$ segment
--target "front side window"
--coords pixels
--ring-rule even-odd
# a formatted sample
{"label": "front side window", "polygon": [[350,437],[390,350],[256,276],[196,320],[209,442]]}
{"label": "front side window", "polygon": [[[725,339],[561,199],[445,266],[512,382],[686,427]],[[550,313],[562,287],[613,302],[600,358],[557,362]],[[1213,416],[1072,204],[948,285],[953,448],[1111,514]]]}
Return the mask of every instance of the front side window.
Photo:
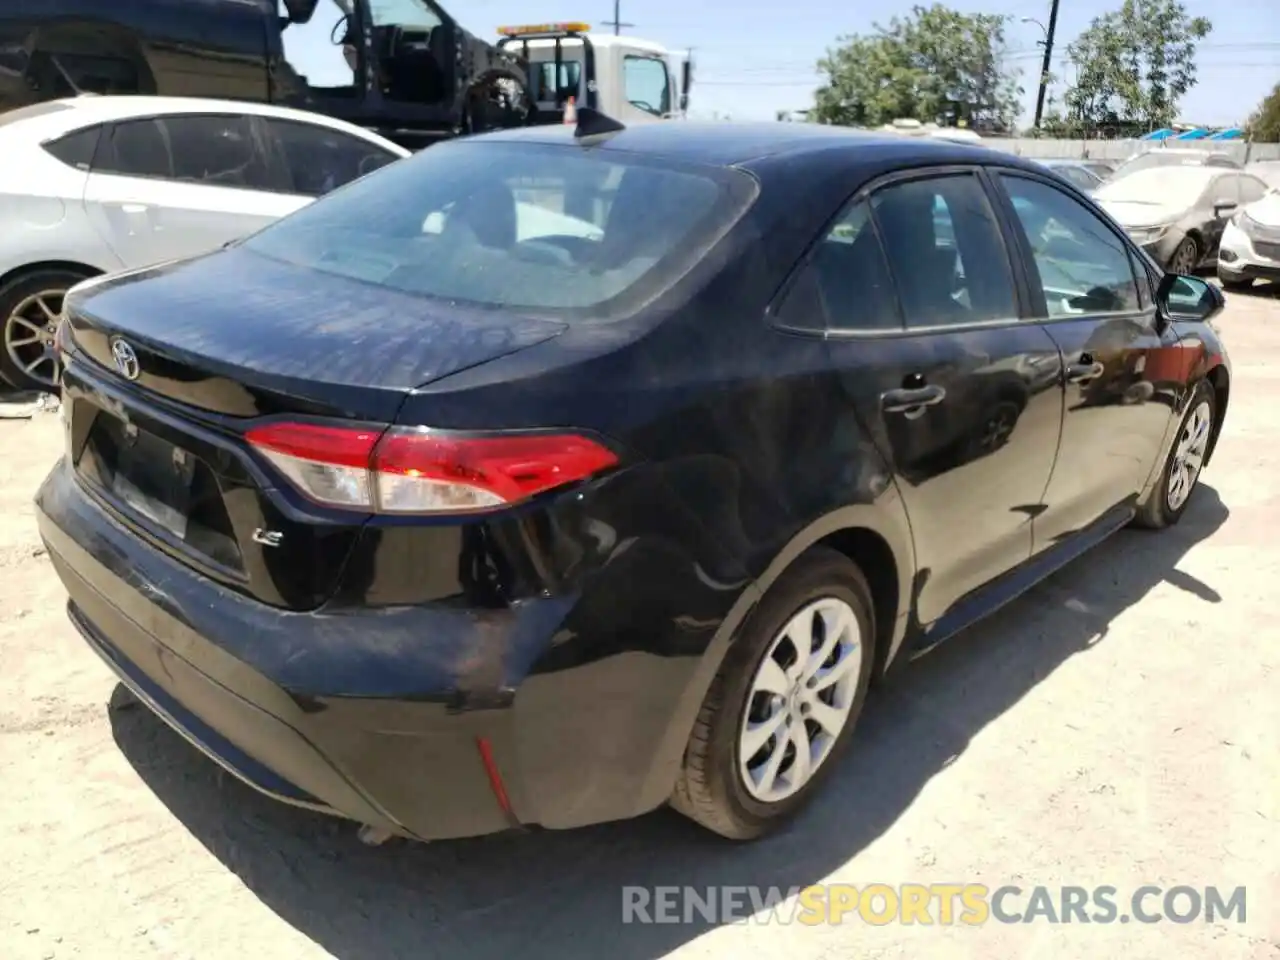
{"label": "front side window", "polygon": [[671,98],[667,66],[663,60],[651,57],[625,56],[623,64],[624,97],[632,106],[656,116],[665,116],[671,112]]}
{"label": "front side window", "polygon": [[964,174],[924,178],[882,187],[872,195],[872,206],[907,327],[920,327],[963,324],[1017,318],[1018,312],[1011,270],[999,228],[981,183],[974,175]]}
{"label": "front side window", "polygon": [[320,196],[395,161],[398,156],[368,141],[318,125],[266,117],[264,122],[268,135],[268,142],[275,147],[285,170],[286,182],[281,186],[284,191],[312,197]]}
{"label": "front side window", "polygon": [[1050,318],[1087,314],[1137,312],[1141,306],[1128,247],[1104,221],[1072,197],[1050,184],[1014,175],[1000,174],[1030,247]]}
{"label": "front side window", "polygon": [[403,292],[483,307],[533,311],[586,320],[600,319],[648,301],[693,267],[754,200],[756,182],[744,173],[717,167],[658,165],[622,156],[610,158],[568,147],[460,140],[438,145],[358,181],[263,230],[245,243],[248,250],[309,269],[355,278]]}
{"label": "front side window", "polygon": [[260,190],[272,189],[275,185],[270,172],[268,158],[254,132],[252,120],[246,115],[162,116],[116,123],[101,157],[95,161],[95,171],[121,175],[164,179],[204,185]]}
{"label": "front side window", "polygon": [[1240,201],[1242,205],[1250,204],[1262,199],[1269,191],[1268,187],[1262,180],[1247,174],[1241,174],[1240,178],[1241,186],[1241,197]]}
{"label": "front side window", "polygon": [[370,0],[370,9],[372,24],[376,27],[403,27],[418,30],[431,30],[441,25],[441,18],[425,3],[420,0]]}

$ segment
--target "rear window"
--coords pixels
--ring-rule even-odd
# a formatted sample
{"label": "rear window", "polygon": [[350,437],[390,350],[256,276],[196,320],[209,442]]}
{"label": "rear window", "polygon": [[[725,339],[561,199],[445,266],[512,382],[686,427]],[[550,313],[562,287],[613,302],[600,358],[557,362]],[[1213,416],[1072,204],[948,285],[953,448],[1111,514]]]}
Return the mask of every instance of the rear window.
{"label": "rear window", "polygon": [[755,180],[739,171],[713,167],[686,167],[666,161],[659,165],[629,154],[605,155],[582,147],[484,141],[461,141],[439,145],[352,183],[251,237],[244,246],[260,254],[326,273],[353,278],[408,293],[483,306],[599,318],[638,307],[671,286],[734,224],[755,196]]}

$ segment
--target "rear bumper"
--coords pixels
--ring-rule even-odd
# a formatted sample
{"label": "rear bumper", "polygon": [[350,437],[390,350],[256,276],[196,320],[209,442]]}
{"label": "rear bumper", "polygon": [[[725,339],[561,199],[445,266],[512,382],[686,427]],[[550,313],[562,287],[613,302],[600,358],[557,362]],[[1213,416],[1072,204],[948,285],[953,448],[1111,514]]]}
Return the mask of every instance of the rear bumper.
{"label": "rear bumper", "polygon": [[[545,598],[494,611],[432,608],[302,613],[274,609],[203,578],[132,536],[87,497],[63,462],[58,463],[37,495],[37,519],[55,569],[68,591],[70,617],[90,645],[138,697],[198,749],[251,786],[278,800],[428,840],[480,835],[523,825],[569,827],[638,815],[661,804],[668,797],[688,730],[680,719],[696,709],[698,656],[619,655],[553,669],[546,661],[574,598]],[[502,785],[496,789],[480,743],[485,742]]]}

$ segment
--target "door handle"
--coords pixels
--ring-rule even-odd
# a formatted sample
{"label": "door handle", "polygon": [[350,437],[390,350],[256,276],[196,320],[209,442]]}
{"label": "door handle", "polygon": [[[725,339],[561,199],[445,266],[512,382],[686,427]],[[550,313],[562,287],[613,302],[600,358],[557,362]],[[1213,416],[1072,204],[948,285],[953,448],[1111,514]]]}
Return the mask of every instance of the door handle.
{"label": "door handle", "polygon": [[928,385],[916,388],[905,388],[887,391],[881,397],[882,407],[885,412],[905,414],[910,419],[914,419],[923,414],[926,407],[938,404],[946,397],[946,391],[942,386]]}
{"label": "door handle", "polygon": [[1091,354],[1083,353],[1076,362],[1068,365],[1066,369],[1066,380],[1071,383],[1086,383],[1101,376],[1105,369],[1103,364],[1095,361]]}
{"label": "door handle", "polygon": [[146,213],[149,209],[148,205],[142,203],[128,202],[122,202],[121,207],[122,211],[126,213],[137,214]]}

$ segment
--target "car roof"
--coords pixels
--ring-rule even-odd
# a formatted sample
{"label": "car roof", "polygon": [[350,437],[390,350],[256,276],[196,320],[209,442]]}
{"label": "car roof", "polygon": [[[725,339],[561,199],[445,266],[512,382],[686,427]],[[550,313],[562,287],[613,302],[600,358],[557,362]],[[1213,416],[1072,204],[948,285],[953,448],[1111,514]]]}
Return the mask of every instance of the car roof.
{"label": "car roof", "polygon": [[268,117],[303,122],[371,140],[402,156],[407,156],[409,151],[361,127],[327,116],[287,107],[263,103],[206,98],[141,95],[106,96],[84,95],[45,102],[29,108],[32,116],[18,119],[18,123],[31,125],[41,137],[54,136],[92,124],[175,114],[235,114]]}
{"label": "car roof", "polygon": [[[719,166],[752,166],[764,160],[782,157],[793,158],[851,152],[889,162],[896,160],[919,162],[923,159],[939,163],[1000,163],[1027,168],[1032,165],[1018,157],[982,146],[928,137],[915,137],[811,123],[769,122],[712,122],[673,120],[638,124],[591,141],[591,149],[606,153],[617,151],[674,161]],[[572,126],[555,125],[528,127],[491,132],[471,139],[495,142],[566,144],[574,142]]]}

